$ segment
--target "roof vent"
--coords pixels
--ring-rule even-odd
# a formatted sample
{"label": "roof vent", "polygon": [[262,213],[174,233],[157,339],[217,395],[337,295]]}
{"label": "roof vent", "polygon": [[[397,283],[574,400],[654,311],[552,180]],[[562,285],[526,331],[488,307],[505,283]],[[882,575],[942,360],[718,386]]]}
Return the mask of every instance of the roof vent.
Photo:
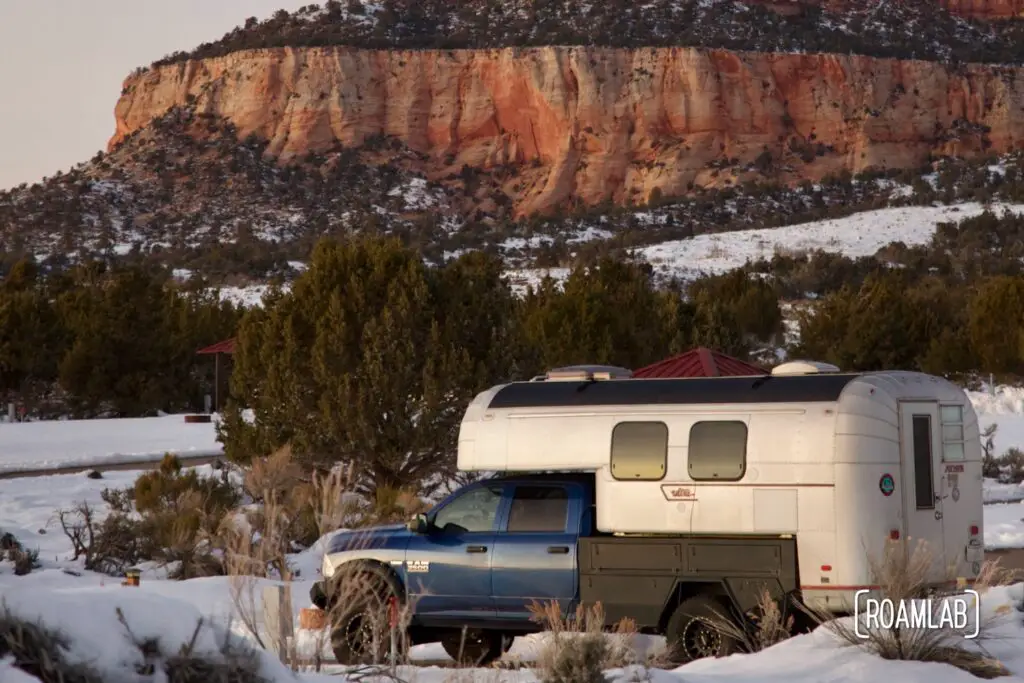
{"label": "roof vent", "polygon": [[628,379],[632,377],[632,371],[622,367],[599,365],[577,365],[549,370],[542,379],[548,381],[586,381],[597,380]]}
{"label": "roof vent", "polygon": [[840,368],[834,365],[826,363],[813,361],[802,361],[798,360],[781,364],[772,369],[771,373],[773,376],[786,375],[801,375],[831,373],[836,373],[841,372]]}

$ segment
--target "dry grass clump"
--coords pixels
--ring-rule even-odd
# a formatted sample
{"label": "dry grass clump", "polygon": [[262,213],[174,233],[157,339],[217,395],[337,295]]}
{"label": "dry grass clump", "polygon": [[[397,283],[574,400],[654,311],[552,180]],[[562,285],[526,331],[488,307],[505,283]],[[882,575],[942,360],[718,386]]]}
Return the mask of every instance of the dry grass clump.
{"label": "dry grass clump", "polygon": [[544,683],[609,683],[605,670],[635,665],[652,666],[653,662],[643,661],[634,648],[632,642],[637,633],[635,621],[623,618],[610,630],[605,629],[605,613],[602,605],[598,603],[588,608],[580,604],[573,615],[564,616],[557,602],[540,603],[533,601],[528,607],[533,621],[543,624],[548,637],[537,656],[537,676]]}
{"label": "dry grass clump", "polygon": [[795,620],[794,615],[786,613],[780,606],[780,601],[774,598],[767,588],[760,592],[757,606],[742,620],[722,612],[716,612],[716,618],[711,621],[712,627],[718,630],[722,635],[735,641],[743,651],[750,653],[759,652],[788,639],[794,635]]}
{"label": "dry grass clump", "polygon": [[12,563],[15,575],[20,576],[27,575],[33,570],[41,567],[38,550],[25,549],[19,540],[12,534],[8,532],[0,534],[0,560],[5,560]]}
{"label": "dry grass clump", "polygon": [[[295,538],[318,539],[354,521],[376,520],[376,515],[365,515],[364,503],[354,493],[353,471],[341,469],[307,475],[295,461],[287,445],[266,458],[255,460],[245,478],[244,489],[256,504],[242,514],[226,518],[219,533],[226,548],[225,560],[230,580],[231,597],[242,624],[260,646],[277,652],[282,661],[295,670],[308,667],[319,671],[323,663],[321,655],[329,641],[337,652],[336,631],[332,626],[349,619],[373,640],[367,651],[353,654],[358,664],[404,663],[409,645],[406,633],[413,607],[404,599],[396,605],[397,614],[393,614],[391,598],[403,598],[378,574],[361,565],[345,566],[336,573],[330,585],[332,605],[325,616],[325,627],[314,633],[311,652],[305,657],[292,636],[281,642],[280,634],[295,634],[292,619],[292,582],[298,577],[288,562],[288,556],[297,550]],[[284,604],[279,607],[283,624],[263,624],[262,587],[270,585],[260,579],[271,579],[284,585]],[[364,538],[357,534],[348,547],[353,550],[373,540],[369,532]],[[388,510],[407,503],[404,497],[389,499]]]}
{"label": "dry grass clump", "polygon": [[102,683],[101,677],[85,665],[67,663],[64,652],[69,644],[62,635],[37,623],[29,622],[13,614],[5,606],[0,612],[0,659],[8,659],[12,666],[38,679],[44,683]]}
{"label": "dry grass clump", "polygon": [[[123,680],[145,677],[152,680],[163,680],[169,683],[271,683],[260,675],[260,654],[226,632],[216,654],[198,654],[195,648],[205,623],[200,619],[190,641],[176,650],[167,650],[159,639],[136,637],[119,609],[116,614],[130,641],[141,655],[139,663],[124,672]],[[107,683],[110,679],[88,664],[68,661],[66,653],[72,645],[65,636],[57,631],[17,616],[5,606],[0,610],[0,659],[6,659],[15,668],[46,683]],[[120,633],[111,635],[120,639]]]}
{"label": "dry grass clump", "polygon": [[[954,666],[980,678],[994,678],[1010,674],[1005,666],[986,651],[982,643],[992,639],[992,629],[1000,615],[982,618],[979,624],[969,623],[965,629],[949,628],[910,628],[896,624],[889,628],[863,623],[858,626],[846,620],[837,620],[813,611],[813,616],[845,644],[860,647],[884,659],[944,663]],[[888,542],[881,559],[869,558],[872,584],[879,586],[878,597],[898,602],[921,599],[934,584],[934,556],[925,542],[918,542],[911,552],[908,539],[906,543]],[[1014,574],[999,567],[997,562],[986,561],[972,587],[980,596],[994,586],[1006,585],[1014,580]],[[963,592],[949,589],[937,594],[931,602],[933,624],[940,622],[942,600]],[[964,638],[973,633],[976,627],[979,635],[971,641]],[[955,583],[955,577],[950,570],[947,583]],[[963,595],[960,599],[974,600],[971,595]]]}

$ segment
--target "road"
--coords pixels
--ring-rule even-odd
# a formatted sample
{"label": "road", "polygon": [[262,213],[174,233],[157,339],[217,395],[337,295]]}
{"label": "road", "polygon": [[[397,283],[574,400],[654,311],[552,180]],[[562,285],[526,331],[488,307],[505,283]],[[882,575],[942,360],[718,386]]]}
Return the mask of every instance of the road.
{"label": "road", "polygon": [[[139,460],[97,464],[86,464],[44,469],[0,471],[0,480],[25,478],[96,471],[102,472],[116,471],[151,470],[159,468],[161,459],[154,460]],[[195,467],[210,464],[218,460],[222,460],[224,456],[220,454],[207,453],[206,454],[186,455],[178,454],[179,459],[184,467]]]}

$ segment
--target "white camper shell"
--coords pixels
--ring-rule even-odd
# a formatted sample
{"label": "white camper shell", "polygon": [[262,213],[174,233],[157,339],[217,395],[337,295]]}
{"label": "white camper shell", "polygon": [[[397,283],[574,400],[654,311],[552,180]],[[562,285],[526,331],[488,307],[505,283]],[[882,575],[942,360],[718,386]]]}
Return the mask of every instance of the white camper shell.
{"label": "white camper shell", "polygon": [[618,379],[622,373],[581,370],[492,387],[472,400],[460,427],[458,468],[469,471],[588,471],[596,473],[596,524],[599,531],[621,534],[666,534],[795,537],[801,594],[808,603],[837,611],[849,610],[855,591],[873,588],[869,560],[882,556],[887,538],[926,542],[936,558],[934,581],[948,580],[950,568],[966,580],[976,577],[983,557],[982,456],[977,417],[964,391],[947,380],[915,372],[842,373],[825,363],[786,363],[765,376],[680,379]]}

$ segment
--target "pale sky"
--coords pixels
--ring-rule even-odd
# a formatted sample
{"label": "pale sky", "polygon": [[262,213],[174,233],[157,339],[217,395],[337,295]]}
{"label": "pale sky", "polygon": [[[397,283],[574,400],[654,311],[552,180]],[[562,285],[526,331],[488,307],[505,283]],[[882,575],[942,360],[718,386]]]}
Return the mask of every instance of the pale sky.
{"label": "pale sky", "polygon": [[317,0],[0,0],[0,190],[26,182],[34,182],[86,160],[105,147],[114,130],[113,112],[124,79],[135,67],[146,65],[175,50],[187,50],[218,38],[252,15],[264,19],[280,8],[292,10]]}

